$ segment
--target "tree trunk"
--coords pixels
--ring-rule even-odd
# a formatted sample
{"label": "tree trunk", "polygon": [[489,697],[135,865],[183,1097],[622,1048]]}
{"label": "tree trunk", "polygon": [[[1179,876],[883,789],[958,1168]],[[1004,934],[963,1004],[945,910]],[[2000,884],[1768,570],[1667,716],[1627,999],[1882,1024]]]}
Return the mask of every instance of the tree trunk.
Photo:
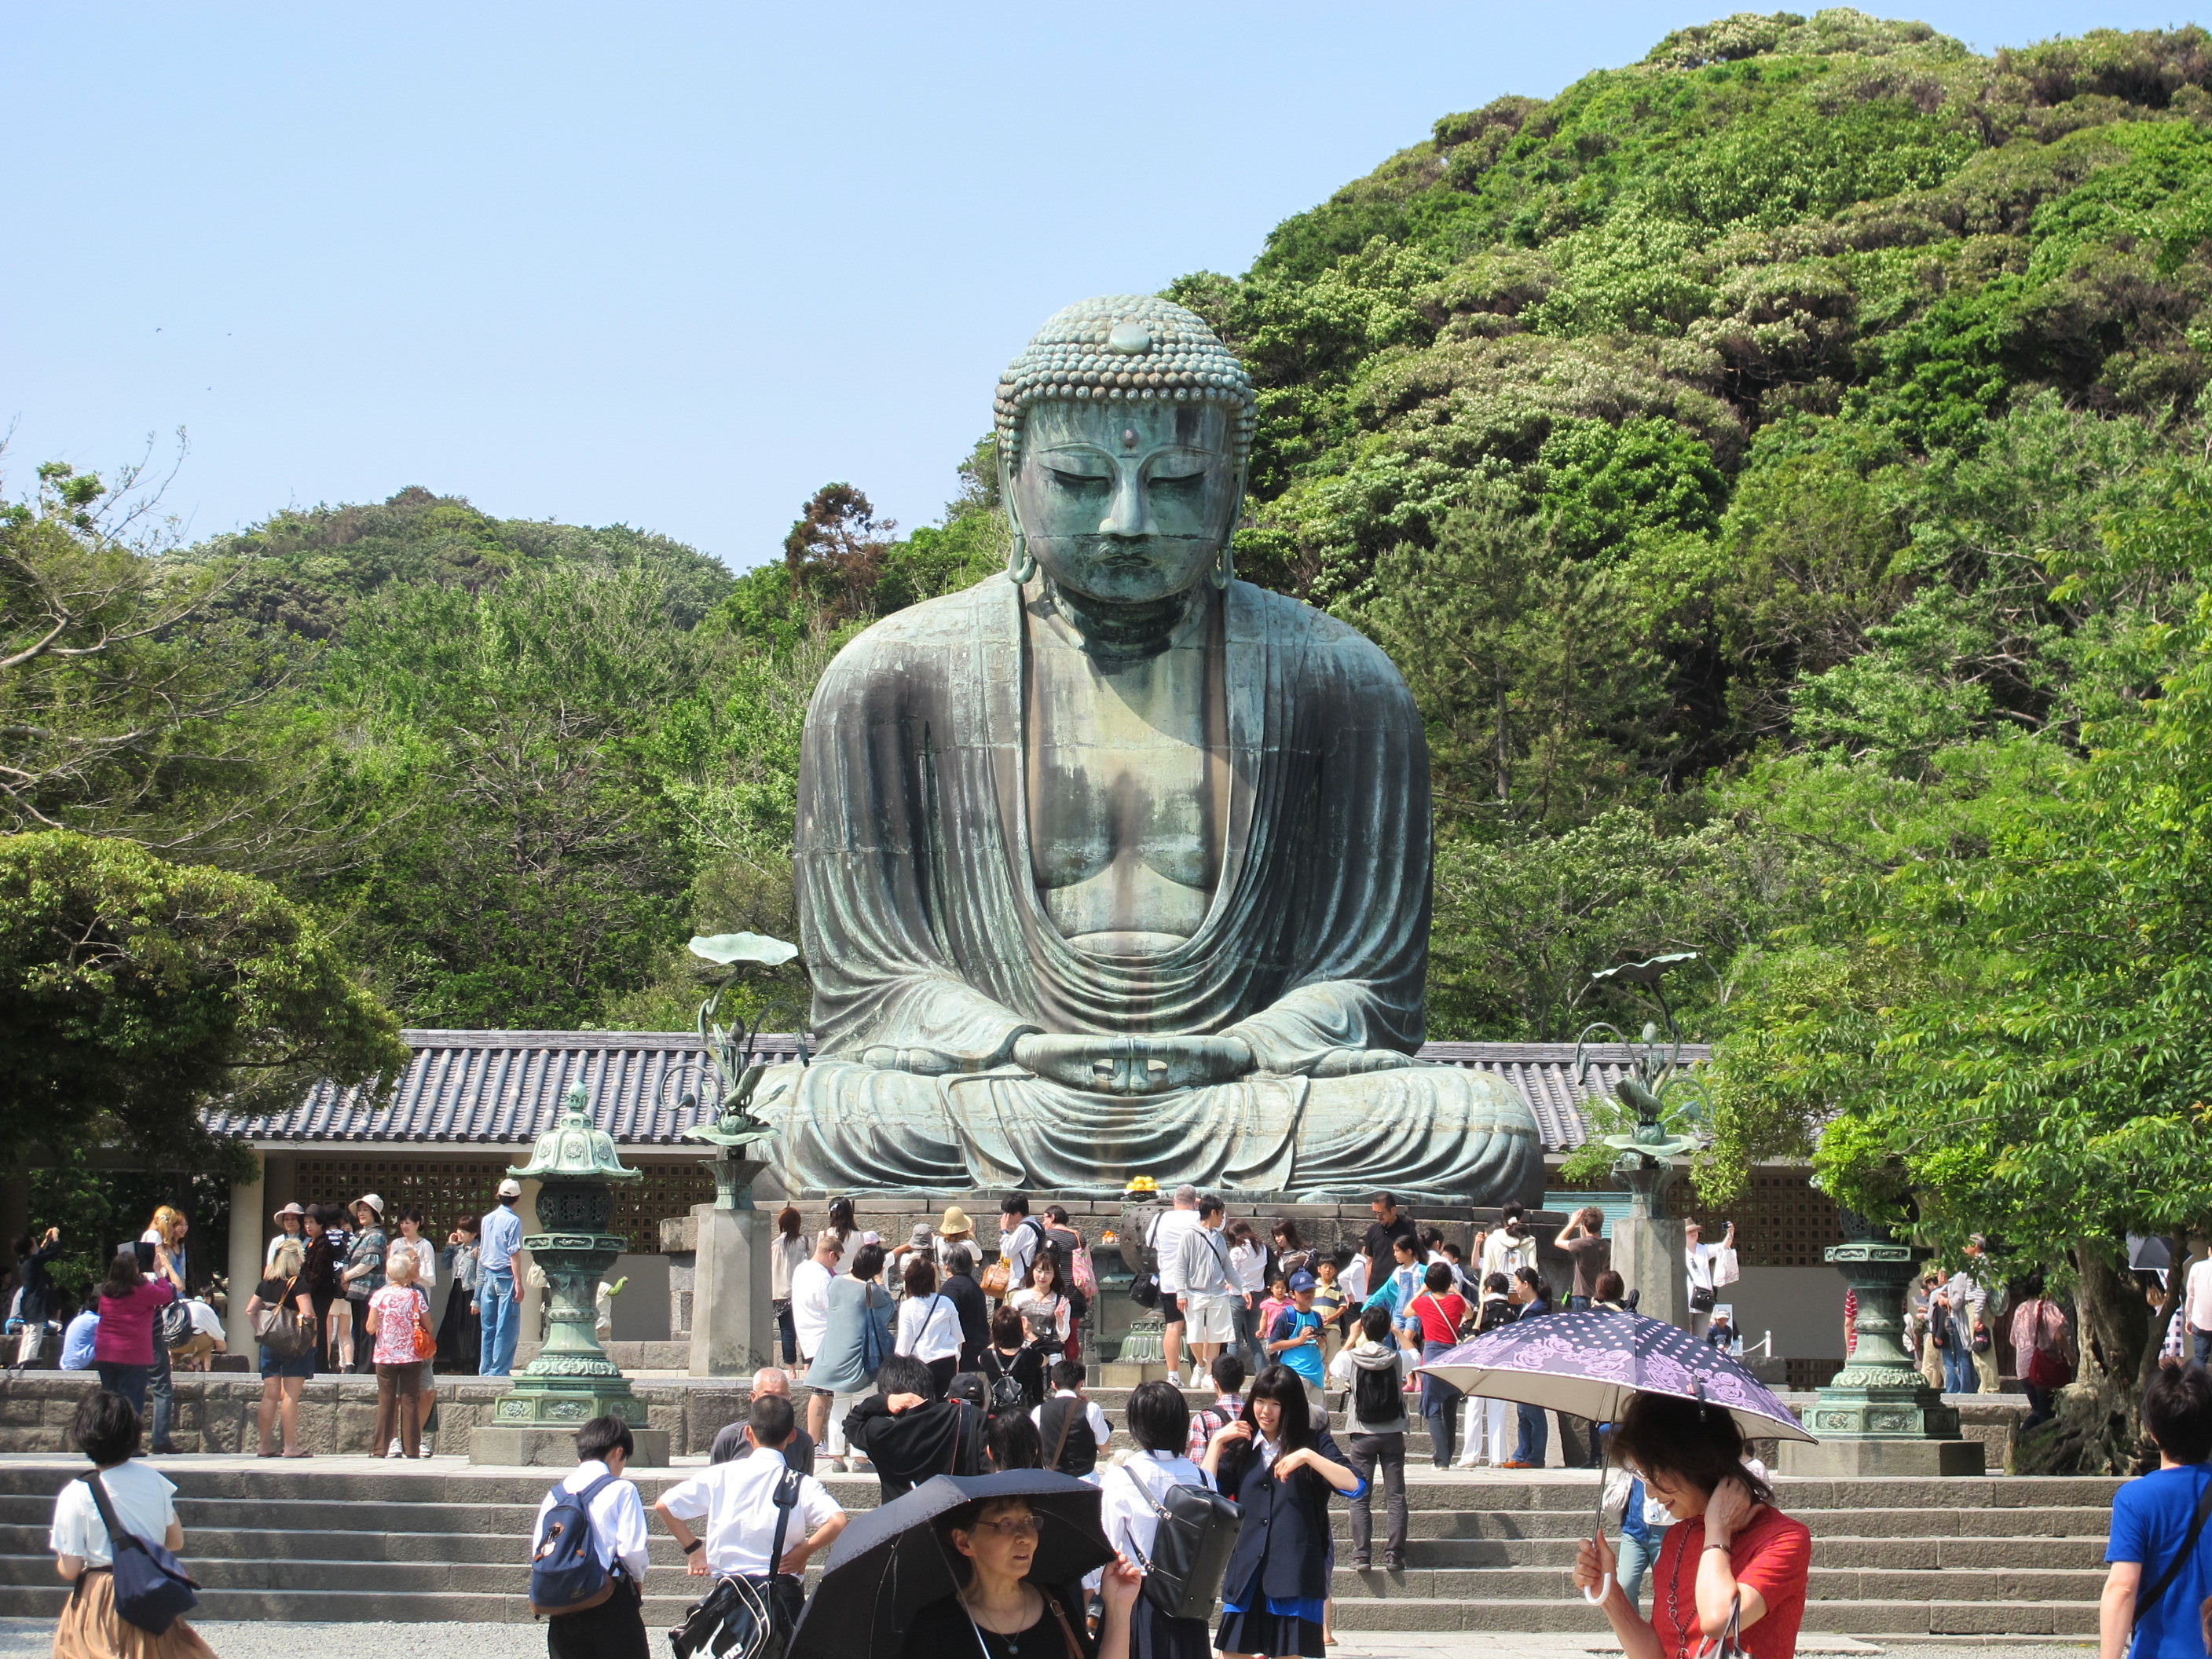
{"label": "tree trunk", "polygon": [[2155,1344],[2148,1341],[2150,1321],[2145,1301],[2126,1268],[2115,1268],[2102,1249],[2087,1243],[2076,1249],[2080,1276],[2076,1297],[2077,1337],[2081,1358],[2076,1380],[2058,1394],[2054,1419],[2018,1443],[2014,1472],[2023,1474],[2132,1474],[2139,1471],[2144,1442],[2140,1427],[2139,1407],[2143,1365],[2156,1364]]}

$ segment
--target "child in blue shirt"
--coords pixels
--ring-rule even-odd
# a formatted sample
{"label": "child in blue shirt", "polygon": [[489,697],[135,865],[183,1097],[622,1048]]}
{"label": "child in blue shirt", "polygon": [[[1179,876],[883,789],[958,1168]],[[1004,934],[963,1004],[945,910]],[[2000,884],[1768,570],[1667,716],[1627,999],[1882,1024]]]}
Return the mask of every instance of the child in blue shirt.
{"label": "child in blue shirt", "polygon": [[[2115,1494],[2106,1557],[2110,1570],[2101,1601],[2102,1651],[2108,1655],[2126,1652],[2134,1659],[2207,1659],[2200,1609],[2212,1592],[2212,1527],[2201,1523],[2212,1480],[2212,1376],[2192,1365],[2161,1368],[2144,1390],[2142,1416],[2162,1456],[2159,1470],[2122,1486]],[[2163,1579],[2165,1585],[2138,1620],[2135,1616],[2138,1600]]]}

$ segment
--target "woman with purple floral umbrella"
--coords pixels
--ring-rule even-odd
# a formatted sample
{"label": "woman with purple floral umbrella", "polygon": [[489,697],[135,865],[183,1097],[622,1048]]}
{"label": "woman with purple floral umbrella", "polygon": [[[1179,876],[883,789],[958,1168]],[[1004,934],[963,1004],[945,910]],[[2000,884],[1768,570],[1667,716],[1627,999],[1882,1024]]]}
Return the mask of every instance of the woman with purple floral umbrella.
{"label": "woman with purple floral umbrella", "polygon": [[[1745,1442],[1757,1437],[1814,1441],[1788,1407],[1737,1362],[1677,1326],[1626,1312],[1591,1310],[1504,1326],[1460,1345],[1417,1368],[1473,1395],[1511,1401],[1580,1416],[1597,1423],[1619,1423],[1640,1395],[1667,1396],[1728,1413]],[[1586,1589],[1586,1599],[1602,1605],[1612,1589],[1609,1571],[1595,1595]],[[1603,1481],[1601,1474],[1598,1504],[1601,1518]]]}

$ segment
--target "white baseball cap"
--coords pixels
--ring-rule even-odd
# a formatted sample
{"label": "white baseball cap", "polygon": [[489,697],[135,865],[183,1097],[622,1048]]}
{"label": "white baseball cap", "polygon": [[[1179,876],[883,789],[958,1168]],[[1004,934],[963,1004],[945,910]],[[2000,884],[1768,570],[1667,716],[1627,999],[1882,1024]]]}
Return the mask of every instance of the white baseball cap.
{"label": "white baseball cap", "polygon": [[497,1189],[497,1195],[501,1198],[520,1198],[523,1190],[518,1181],[510,1178],[502,1181]]}

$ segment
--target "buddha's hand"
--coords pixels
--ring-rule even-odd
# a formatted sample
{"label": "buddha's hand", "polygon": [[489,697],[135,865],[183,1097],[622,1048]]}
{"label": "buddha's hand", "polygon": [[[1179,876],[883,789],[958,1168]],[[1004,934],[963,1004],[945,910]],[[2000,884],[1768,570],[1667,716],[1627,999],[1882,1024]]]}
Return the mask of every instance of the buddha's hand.
{"label": "buddha's hand", "polygon": [[864,1063],[879,1069],[894,1070],[925,1075],[939,1075],[963,1069],[960,1060],[931,1049],[915,1048],[895,1048],[879,1045],[868,1048],[860,1056]]}
{"label": "buddha's hand", "polygon": [[1370,1049],[1334,1050],[1322,1056],[1313,1066],[1310,1074],[1316,1078],[1331,1078],[1409,1067],[1416,1063],[1413,1057],[1395,1050]]}
{"label": "buddha's hand", "polygon": [[1016,1064],[1038,1075],[1088,1092],[1122,1095],[1164,1093],[1225,1080],[1252,1070],[1254,1057],[1243,1040],[1231,1037],[1127,1037],[1027,1034],[1017,1040],[1012,1054]]}

